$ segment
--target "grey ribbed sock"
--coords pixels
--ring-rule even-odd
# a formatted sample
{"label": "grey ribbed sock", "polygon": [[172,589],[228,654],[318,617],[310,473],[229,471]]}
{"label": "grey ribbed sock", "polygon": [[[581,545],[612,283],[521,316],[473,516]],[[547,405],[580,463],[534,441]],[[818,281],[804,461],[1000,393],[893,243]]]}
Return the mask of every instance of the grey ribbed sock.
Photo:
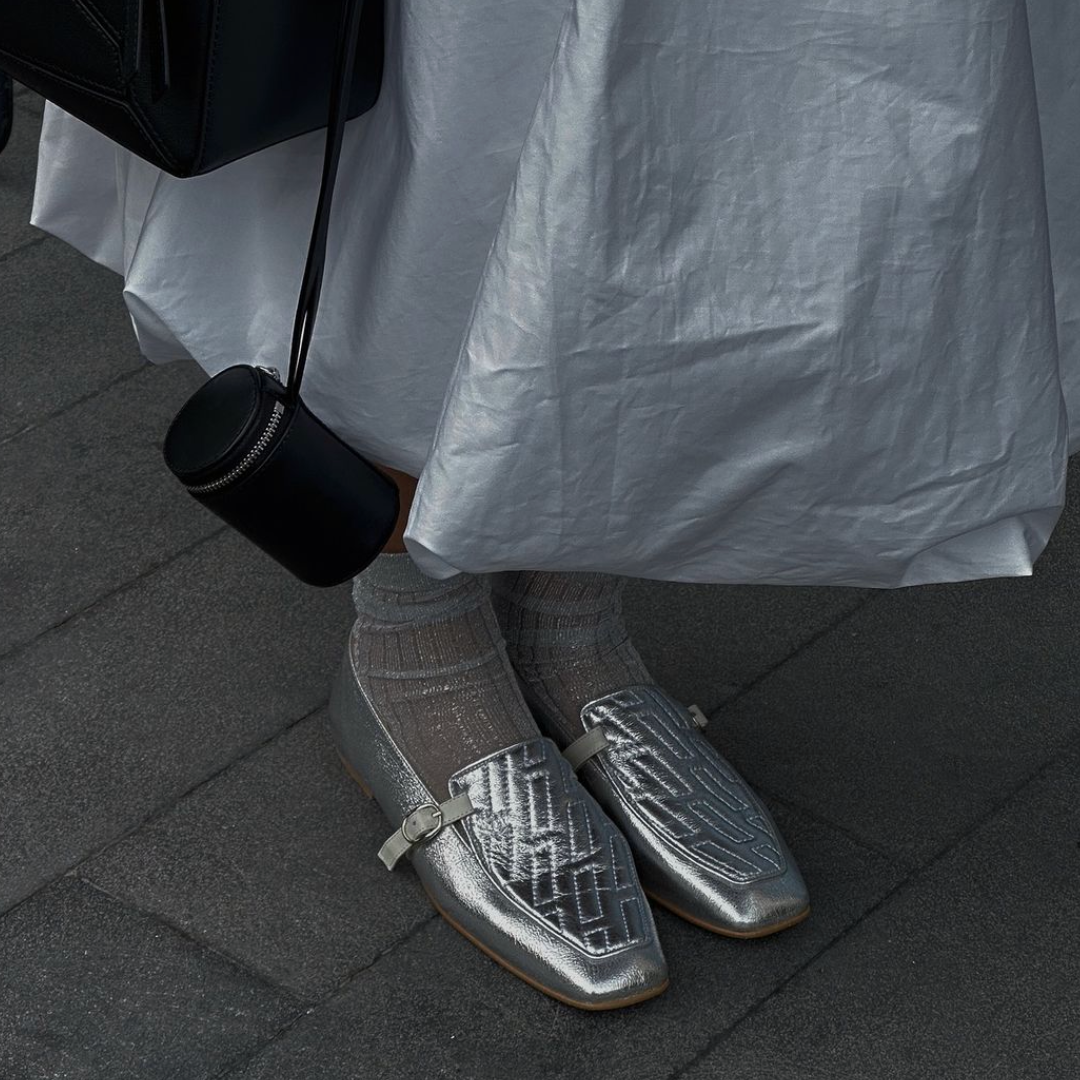
{"label": "grey ribbed sock", "polygon": [[448,796],[446,781],[454,771],[490,753],[539,734],[518,686],[489,599],[489,585],[483,578],[465,573],[441,581],[423,574],[407,552],[380,554],[353,582],[352,597],[358,615],[350,641],[361,682],[392,735],[427,787],[442,800]]}
{"label": "grey ribbed sock", "polygon": [[561,734],[563,744],[583,733],[579,710],[591,700],[628,685],[654,681],[629,637],[622,615],[622,595],[628,578],[592,572],[559,573],[535,571],[511,571],[490,573],[492,605],[503,632],[510,661],[525,684],[525,695],[536,715]]}

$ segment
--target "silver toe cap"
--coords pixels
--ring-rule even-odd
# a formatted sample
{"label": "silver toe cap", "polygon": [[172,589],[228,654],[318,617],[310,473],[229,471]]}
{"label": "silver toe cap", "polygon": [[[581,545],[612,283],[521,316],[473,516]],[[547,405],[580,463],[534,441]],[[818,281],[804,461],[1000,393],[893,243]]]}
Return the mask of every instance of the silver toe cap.
{"label": "silver toe cap", "polygon": [[730,936],[762,936],[797,922],[809,912],[809,895],[801,874],[766,807],[730,763],[723,758],[701,732],[689,710],[657,685],[643,684],[624,688],[588,703],[580,713],[586,733],[602,726],[608,746],[583,764],[581,778],[630,841],[643,885],[656,900],[695,922]]}
{"label": "silver toe cap", "polygon": [[451,796],[467,792],[475,810],[433,843],[417,851],[412,861],[433,901],[451,923],[515,973],[566,1002],[587,1008],[615,1007],[650,997],[664,988],[669,975],[649,907],[625,839],[575,777],[554,743],[540,736],[495,753],[455,773],[449,782]]}

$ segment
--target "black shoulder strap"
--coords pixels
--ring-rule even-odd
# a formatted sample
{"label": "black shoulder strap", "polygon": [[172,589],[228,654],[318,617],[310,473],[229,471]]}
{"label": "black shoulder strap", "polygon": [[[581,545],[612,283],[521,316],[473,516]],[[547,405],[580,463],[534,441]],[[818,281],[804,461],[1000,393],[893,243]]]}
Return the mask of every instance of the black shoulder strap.
{"label": "black shoulder strap", "polygon": [[338,44],[331,84],[329,116],[322,178],[314,226],[307,256],[294,326],[287,384],[286,399],[295,402],[298,397],[321,290],[333,188],[336,176],[351,86],[358,34],[364,0],[343,0]]}

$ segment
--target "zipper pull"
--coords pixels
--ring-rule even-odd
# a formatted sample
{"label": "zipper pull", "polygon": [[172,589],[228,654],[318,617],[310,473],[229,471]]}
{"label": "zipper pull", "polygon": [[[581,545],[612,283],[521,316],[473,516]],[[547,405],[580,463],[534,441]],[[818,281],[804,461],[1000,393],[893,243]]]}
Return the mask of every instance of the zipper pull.
{"label": "zipper pull", "polygon": [[279,383],[283,385],[281,375],[277,368],[263,365],[256,365],[257,369],[266,373],[269,375]]}

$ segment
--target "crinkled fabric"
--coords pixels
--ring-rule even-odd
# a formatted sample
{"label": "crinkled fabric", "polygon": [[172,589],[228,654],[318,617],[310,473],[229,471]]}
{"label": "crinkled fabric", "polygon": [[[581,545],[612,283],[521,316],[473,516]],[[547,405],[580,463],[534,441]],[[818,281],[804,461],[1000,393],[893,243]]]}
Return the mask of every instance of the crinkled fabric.
{"label": "crinkled fabric", "polygon": [[[894,587],[1031,573],[1064,507],[1067,455],[1080,449],[1080,16],[1075,0],[994,0],[689,0],[404,0],[390,4],[385,88],[375,109],[347,124],[322,299],[305,380],[305,400],[334,430],[372,460],[421,477],[404,541],[421,568],[436,578],[506,569],[591,570],[675,581]],[[324,133],[305,134],[198,178],[171,178],[49,103],[45,111],[32,222],[119,273],[140,347],[152,362],[192,356],[210,375],[236,362],[284,365],[321,168]]]}

